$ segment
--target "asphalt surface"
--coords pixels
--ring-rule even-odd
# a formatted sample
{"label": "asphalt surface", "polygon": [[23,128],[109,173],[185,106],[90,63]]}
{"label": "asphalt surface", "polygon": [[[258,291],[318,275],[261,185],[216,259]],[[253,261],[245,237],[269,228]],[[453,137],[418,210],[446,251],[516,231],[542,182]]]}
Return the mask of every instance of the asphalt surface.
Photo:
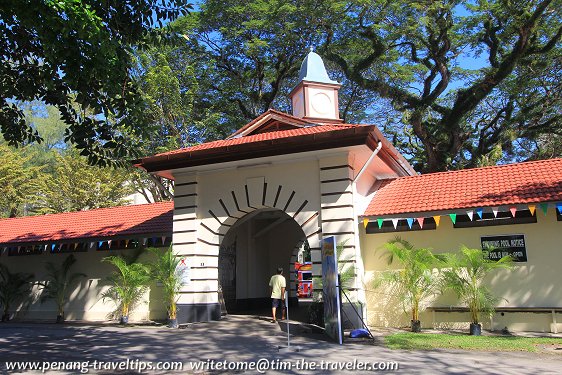
{"label": "asphalt surface", "polygon": [[[6,361],[19,361],[48,362],[49,366],[89,362],[86,371],[105,374],[120,373],[124,374],[137,373],[133,364],[128,369],[120,370],[100,367],[116,363],[150,361],[154,367],[157,362],[172,361],[183,363],[183,370],[176,373],[251,373],[308,374],[371,373],[374,371],[348,370],[342,369],[337,366],[359,366],[359,362],[397,362],[400,369],[379,372],[410,374],[562,374],[562,352],[545,353],[460,351],[456,350],[410,351],[385,349],[382,345],[380,335],[374,342],[369,340],[348,342],[341,346],[325,340],[324,335],[292,321],[289,329],[292,333],[291,348],[287,350],[286,322],[271,323],[266,317],[241,315],[227,317],[224,321],[193,324],[174,330],[159,326],[131,326],[70,324],[22,323],[13,322],[0,324],[0,374],[19,373],[39,373],[43,371],[18,370],[10,371],[6,369]],[[49,374],[81,373],[78,367],[73,370],[55,371],[44,368],[44,372]],[[202,363],[207,366],[196,369],[190,366]],[[99,369],[92,368],[93,361],[98,361]],[[148,373],[163,373],[174,372],[161,370]],[[250,364],[263,366],[258,370]],[[243,366],[236,369],[231,366]]]}

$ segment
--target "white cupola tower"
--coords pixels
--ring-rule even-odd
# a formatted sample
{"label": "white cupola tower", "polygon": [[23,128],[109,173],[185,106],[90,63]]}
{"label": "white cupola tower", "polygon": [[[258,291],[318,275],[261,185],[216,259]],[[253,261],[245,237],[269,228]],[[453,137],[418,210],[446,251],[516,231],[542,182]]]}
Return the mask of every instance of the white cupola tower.
{"label": "white cupola tower", "polygon": [[311,50],[302,63],[299,75],[299,82],[289,95],[292,102],[293,116],[309,120],[321,122],[343,122],[339,119],[338,96],[338,91],[342,84],[330,79],[325,68],[322,58],[317,54]]}

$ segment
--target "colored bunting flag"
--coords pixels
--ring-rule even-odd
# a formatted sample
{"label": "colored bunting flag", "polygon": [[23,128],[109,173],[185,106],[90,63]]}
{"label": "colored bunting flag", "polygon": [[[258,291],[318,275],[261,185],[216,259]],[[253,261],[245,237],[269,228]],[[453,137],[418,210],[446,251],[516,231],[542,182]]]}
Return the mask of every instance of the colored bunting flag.
{"label": "colored bunting flag", "polygon": [[162,236],[162,245],[164,245],[166,241],[166,236]]}
{"label": "colored bunting flag", "polygon": [[548,203],[542,203],[541,202],[540,207],[546,217],[547,214],[548,206]]}
{"label": "colored bunting flag", "polygon": [[107,243],[108,243],[108,247],[111,248],[112,240],[108,240]]}
{"label": "colored bunting flag", "polygon": [[492,208],[493,214],[495,219],[497,217],[499,210],[496,206],[495,208]]}
{"label": "colored bunting flag", "polygon": [[363,223],[365,228],[366,228],[369,222],[369,220],[365,218],[364,220],[363,218]]}
{"label": "colored bunting flag", "polygon": [[127,248],[129,243],[129,239],[126,239],[125,242],[125,248]]}
{"label": "colored bunting flag", "polygon": [[99,241],[98,244],[98,248],[101,248],[103,245],[103,241]]}
{"label": "colored bunting flag", "polygon": [[77,243],[75,243],[74,246],[74,250],[76,250],[79,244]]}
{"label": "colored bunting flag", "polygon": [[452,222],[454,223],[452,224],[456,224],[456,218],[457,214],[456,213],[452,213],[448,215],[450,216]]}
{"label": "colored bunting flag", "polygon": [[51,247],[51,251],[54,251],[56,244],[52,244]]}
{"label": "colored bunting flag", "polygon": [[378,219],[377,220],[377,221],[379,229],[381,229],[384,221],[385,220],[380,218]]}
{"label": "colored bunting flag", "polygon": [[394,229],[397,229],[398,220],[400,219],[392,219],[392,224],[393,222]]}
{"label": "colored bunting flag", "polygon": [[147,243],[147,238],[143,238],[142,243],[144,247]]}
{"label": "colored bunting flag", "polygon": [[420,218],[418,218],[416,219],[418,223],[419,224],[421,229],[423,229],[424,218],[422,217]]}
{"label": "colored bunting flag", "polygon": [[558,203],[557,202],[556,207],[560,215],[561,214],[562,216],[562,203]]}
{"label": "colored bunting flag", "polygon": [[476,208],[476,212],[480,219],[484,218],[483,217],[483,210],[482,208],[478,208],[477,210]]}
{"label": "colored bunting flag", "polygon": [[469,217],[470,221],[474,221],[473,220],[474,211],[470,210],[466,212],[468,217]]}
{"label": "colored bunting flag", "polygon": [[528,208],[532,216],[536,215],[535,214],[536,207],[533,203],[532,205],[528,205]]}
{"label": "colored bunting flag", "polygon": [[436,227],[438,227],[440,223],[440,218],[442,217],[438,216],[433,216],[434,219],[436,224]]}
{"label": "colored bunting flag", "polygon": [[413,218],[408,218],[406,219],[408,224],[408,225],[410,229],[412,229],[412,225],[414,220]]}
{"label": "colored bunting flag", "polygon": [[509,209],[513,218],[514,217],[516,216],[517,208],[515,207],[510,207],[510,209]]}

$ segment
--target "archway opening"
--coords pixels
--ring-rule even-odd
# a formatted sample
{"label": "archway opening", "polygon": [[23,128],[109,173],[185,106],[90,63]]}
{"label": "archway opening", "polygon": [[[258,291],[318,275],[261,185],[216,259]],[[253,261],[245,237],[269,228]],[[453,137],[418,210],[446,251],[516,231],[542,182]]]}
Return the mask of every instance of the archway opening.
{"label": "archway opening", "polygon": [[289,294],[289,307],[291,320],[307,321],[307,303],[298,303],[298,273],[295,269],[295,264],[298,260],[298,256],[306,246],[306,237],[301,227],[291,216],[279,209],[264,208],[255,210],[239,219],[232,225],[222,240],[219,253],[219,283],[226,308],[227,314],[248,314],[269,317],[271,313],[271,305],[269,280],[279,266],[283,268]]}

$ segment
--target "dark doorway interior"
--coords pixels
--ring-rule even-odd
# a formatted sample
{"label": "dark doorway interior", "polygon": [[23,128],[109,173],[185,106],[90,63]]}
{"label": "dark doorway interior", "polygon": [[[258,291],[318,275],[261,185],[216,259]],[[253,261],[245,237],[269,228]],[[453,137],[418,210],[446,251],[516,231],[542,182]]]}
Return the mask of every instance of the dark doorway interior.
{"label": "dark doorway interior", "polygon": [[301,228],[291,217],[281,210],[275,209],[260,209],[246,215],[237,221],[230,229],[222,240],[219,254],[219,281],[224,301],[224,306],[228,314],[247,314],[267,317],[271,316],[271,305],[269,283],[270,278],[278,267],[283,267],[289,293],[289,307],[291,320],[307,321],[308,308],[309,302],[299,303],[295,284],[291,284],[291,279],[295,280],[294,262],[295,252],[303,244],[304,234]]}

